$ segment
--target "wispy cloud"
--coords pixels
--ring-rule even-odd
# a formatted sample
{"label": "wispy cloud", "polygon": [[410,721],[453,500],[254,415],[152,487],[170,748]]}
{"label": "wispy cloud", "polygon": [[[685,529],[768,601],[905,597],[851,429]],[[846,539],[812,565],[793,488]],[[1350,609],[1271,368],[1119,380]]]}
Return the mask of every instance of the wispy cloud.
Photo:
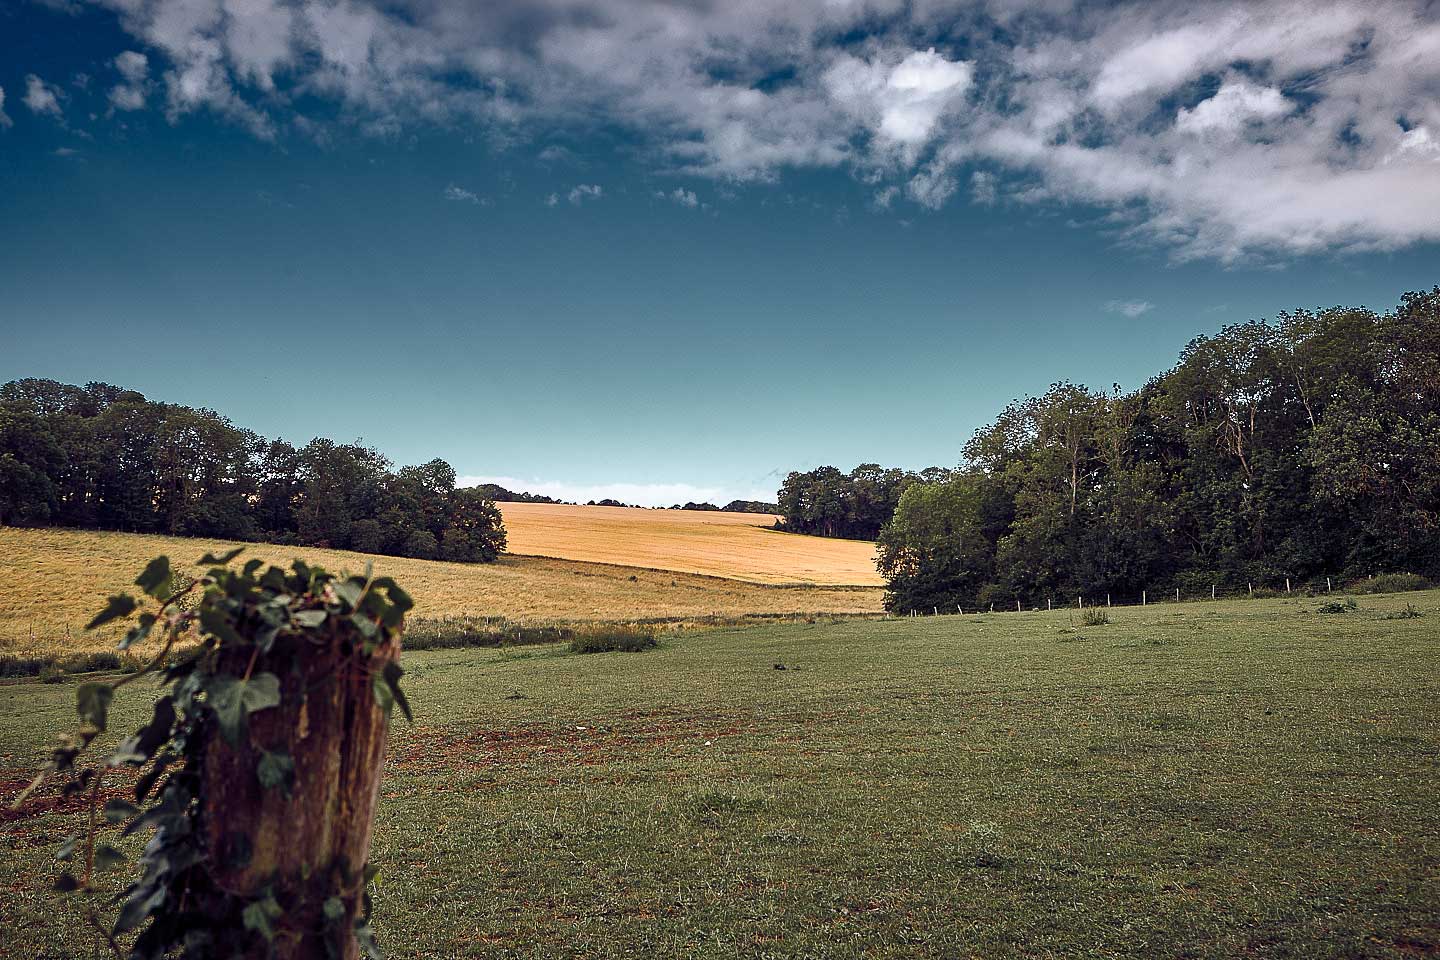
{"label": "wispy cloud", "polygon": [[442,192],[442,197],[447,201],[473,204],[481,206],[490,206],[492,201],[488,198],[481,196],[472,191],[451,183]]}
{"label": "wispy cloud", "polygon": [[59,88],[46,82],[35,74],[28,74],[26,78],[26,91],[22,101],[36,115],[49,115],[58,119],[63,117],[63,109],[60,102],[64,94]]}
{"label": "wispy cloud", "polygon": [[1137,318],[1155,309],[1155,304],[1145,300],[1128,299],[1130,300],[1110,300],[1104,306],[1105,312],[1119,314],[1132,319]]}
{"label": "wispy cloud", "polygon": [[[171,120],[205,109],[269,138],[347,125],[367,136],[393,137],[414,128],[460,129],[510,144],[569,136],[602,122],[627,131],[657,168],[733,184],[773,182],[788,168],[846,169],[880,195],[926,209],[1005,196],[1019,202],[1111,210],[1125,238],[1169,249],[1176,259],[1286,256],[1324,250],[1389,249],[1440,238],[1440,34],[1430,0],[1201,0],[1131,0],[1101,7],[1050,0],[944,0],[894,7],[883,17],[868,3],[736,1],[722,4],[661,4],[608,0],[439,4],[425,0],[352,0],[295,4],[273,0],[89,0],[116,12],[139,49],[116,52],[121,83],[108,91],[116,111],[161,105]],[[37,112],[59,115],[63,100],[35,75],[24,100]],[[835,38],[864,34],[864,42],[842,44]]]}
{"label": "wispy cloud", "polygon": [[474,475],[457,478],[457,485],[464,487],[488,483],[495,484],[516,492],[525,492],[580,503],[612,499],[623,503],[649,507],[665,507],[688,502],[709,502],[722,506],[735,499],[773,500],[775,491],[733,490],[718,486],[701,486],[684,483],[641,483],[625,482],[579,483],[531,478]]}
{"label": "wispy cloud", "polygon": [[695,208],[701,205],[697,194],[693,191],[678,187],[669,192],[659,190],[655,192],[655,198],[663,200],[667,200],[688,208]]}
{"label": "wispy cloud", "polygon": [[0,129],[7,129],[13,126],[13,121],[4,110],[5,96],[4,88],[0,86]]}
{"label": "wispy cloud", "polygon": [[600,185],[592,184],[578,184],[569,191],[568,200],[572,205],[580,205],[588,199],[598,199],[603,196],[603,189]]}

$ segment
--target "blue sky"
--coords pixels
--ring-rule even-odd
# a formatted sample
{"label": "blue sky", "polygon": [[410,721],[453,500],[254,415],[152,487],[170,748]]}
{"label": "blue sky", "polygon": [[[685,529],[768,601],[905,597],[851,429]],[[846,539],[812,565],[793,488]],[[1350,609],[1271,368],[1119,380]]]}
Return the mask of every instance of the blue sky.
{"label": "blue sky", "polygon": [[1062,2],[674,5],[597,0],[472,4],[246,0],[8,3],[0,13],[0,376],[119,382],[159,399],[211,407],[268,436],[362,438],[402,464],[442,456],[460,472],[580,500],[609,495],[646,503],[770,496],[786,471],[825,463],[954,464],[966,437],[1010,400],[1061,379],[1133,387],[1168,366],[1191,336],[1289,308],[1360,302],[1385,310],[1404,292],[1440,282],[1440,13],[1425,3],[1152,4],[1071,9]]}

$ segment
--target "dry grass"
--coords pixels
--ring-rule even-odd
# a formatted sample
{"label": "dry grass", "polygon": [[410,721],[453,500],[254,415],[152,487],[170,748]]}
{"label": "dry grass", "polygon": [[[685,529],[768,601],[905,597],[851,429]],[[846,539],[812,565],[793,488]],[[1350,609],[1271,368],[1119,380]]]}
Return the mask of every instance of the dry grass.
{"label": "dry grass", "polygon": [[[357,571],[373,560],[376,572],[395,576],[417,601],[416,615],[433,618],[463,615],[499,616],[526,622],[692,618],[821,613],[875,613],[881,609],[879,587],[771,586],[690,574],[532,557],[508,557],[492,565],[451,564],[320,549],[251,544],[243,555],[286,565],[297,556],[327,569]],[[126,589],[150,558],[164,553],[182,570],[208,550],[222,550],[233,545],[218,541],[105,532],[0,528],[0,655],[25,656],[112,649],[119,631],[85,634],[81,628],[109,594]]]}
{"label": "dry grass", "polygon": [[875,566],[875,547],[872,543],[779,533],[770,528],[777,518],[770,515],[515,503],[502,503],[501,507],[509,537],[509,549],[516,554],[681,571],[772,584],[883,585]]}

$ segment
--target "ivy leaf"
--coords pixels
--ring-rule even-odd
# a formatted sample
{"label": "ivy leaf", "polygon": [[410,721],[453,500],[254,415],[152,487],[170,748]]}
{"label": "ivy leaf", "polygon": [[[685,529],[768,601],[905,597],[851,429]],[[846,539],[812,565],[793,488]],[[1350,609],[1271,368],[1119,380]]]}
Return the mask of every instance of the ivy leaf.
{"label": "ivy leaf", "polygon": [[93,681],[82,684],[77,690],[77,713],[81,720],[101,731],[106,729],[108,718],[108,710],[113,698],[113,688],[107,684]]}
{"label": "ivy leaf", "polygon": [[407,720],[413,724],[413,716],[405,694],[399,685],[399,681],[404,671],[394,660],[387,662],[382,671],[372,677],[372,688],[377,702],[388,715],[394,705],[398,704]]}
{"label": "ivy leaf", "polygon": [[198,566],[222,566],[226,565],[238,556],[246,548],[242,547],[237,547],[221,555],[217,555],[207,552],[198,562]]}
{"label": "ivy leaf", "polygon": [[363,585],[352,580],[337,582],[332,585],[335,594],[341,599],[353,610],[358,607],[363,591]]}
{"label": "ivy leaf", "polygon": [[164,884],[141,884],[134,888],[117,915],[112,932],[117,935],[133,929],[138,926],[165,902],[167,889]]}
{"label": "ivy leaf", "polygon": [[126,856],[119,850],[111,845],[103,844],[96,847],[94,851],[94,866],[97,871],[108,871],[118,867],[126,861]]}
{"label": "ivy leaf", "polygon": [[327,618],[327,612],[324,610],[303,610],[293,614],[294,621],[301,626],[310,629],[318,628]]}
{"label": "ivy leaf", "polygon": [[266,672],[255,675],[248,680],[242,680],[228,674],[221,674],[211,682],[209,692],[209,704],[214,711],[222,734],[231,745],[238,745],[243,738],[247,725],[246,721],[249,714],[278,705],[280,701],[280,686],[278,678],[274,674]]}
{"label": "ivy leaf", "polygon": [[256,900],[246,906],[242,913],[242,921],[245,928],[257,932],[268,942],[274,939],[274,930],[273,923],[283,915],[283,910],[271,892],[267,891],[264,897]]}
{"label": "ivy leaf", "polygon": [[129,629],[118,645],[118,649],[122,651],[127,649],[134,644],[141,642],[147,638],[156,621],[155,615],[146,612],[139,617],[137,625]]}
{"label": "ivy leaf", "polygon": [[368,921],[358,918],[353,932],[360,948],[369,960],[384,960],[384,955],[374,937],[373,929]]}
{"label": "ivy leaf", "polygon": [[267,789],[282,788],[286,794],[290,793],[294,781],[295,765],[293,758],[288,753],[280,752],[263,751],[257,766],[257,776],[262,786]]}
{"label": "ivy leaf", "polygon": [[127,594],[120,594],[109,597],[106,608],[96,615],[86,626],[85,630],[91,630],[118,618],[127,616],[136,609],[137,604],[133,597]]}
{"label": "ivy leaf", "polygon": [[203,629],[226,644],[242,645],[244,641],[240,634],[236,631],[223,611],[214,606],[204,606],[200,612],[200,621]]}
{"label": "ivy leaf", "polygon": [[151,560],[144,570],[134,582],[139,587],[148,595],[156,599],[162,600],[166,597],[171,579],[171,567],[167,556],[162,555]]}
{"label": "ivy leaf", "polygon": [[118,823],[138,814],[141,810],[135,805],[122,799],[115,798],[106,802],[103,812],[107,823]]}

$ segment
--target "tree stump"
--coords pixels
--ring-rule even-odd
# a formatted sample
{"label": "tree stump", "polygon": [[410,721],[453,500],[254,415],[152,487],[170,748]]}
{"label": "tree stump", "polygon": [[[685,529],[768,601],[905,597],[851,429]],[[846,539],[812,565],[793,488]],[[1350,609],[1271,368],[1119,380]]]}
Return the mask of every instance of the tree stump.
{"label": "tree stump", "polygon": [[[355,960],[360,953],[353,927],[362,908],[364,877],[388,729],[387,713],[377,702],[372,679],[400,653],[397,638],[378,647],[367,661],[356,655],[350,639],[332,635],[331,648],[284,663],[259,661],[253,669],[273,672],[281,681],[281,705],[251,714],[246,739],[234,747],[215,731],[204,753],[201,823],[217,869],[216,882],[232,893],[255,897],[270,887],[285,913],[275,922],[274,955],[282,960],[322,960],[334,956],[326,942],[341,944],[340,960]],[[263,786],[256,772],[265,751],[294,759],[291,785]],[[332,903],[327,915],[326,902],[337,897],[343,912]],[[244,663],[235,672],[249,674]]]}

